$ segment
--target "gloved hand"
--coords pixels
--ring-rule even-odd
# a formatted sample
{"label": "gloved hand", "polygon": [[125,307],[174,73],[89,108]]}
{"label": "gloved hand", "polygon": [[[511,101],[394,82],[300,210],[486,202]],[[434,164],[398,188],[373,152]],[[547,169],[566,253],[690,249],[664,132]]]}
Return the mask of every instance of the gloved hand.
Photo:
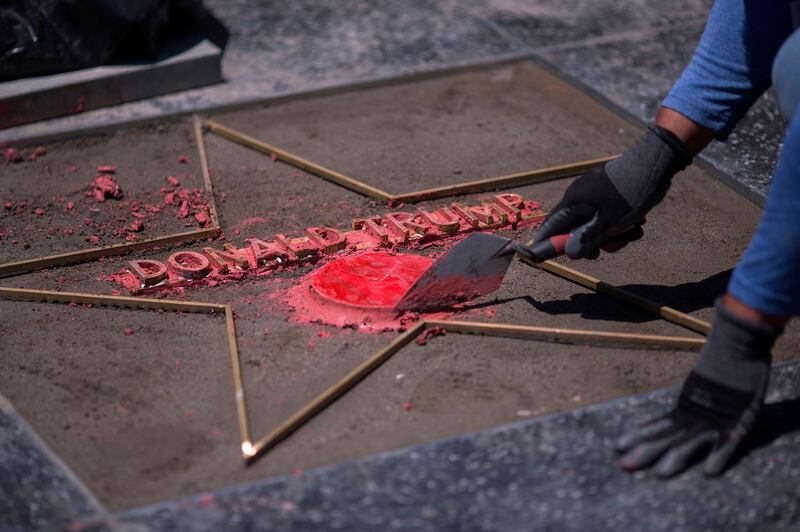
{"label": "gloved hand", "polygon": [[720,300],[717,304],[717,313],[707,342],[702,351],[698,362],[684,383],[676,405],[670,413],[651,420],[622,436],[616,444],[618,452],[625,453],[621,460],[624,469],[635,470],[646,468],[657,462],[656,473],[663,478],[678,474],[707,454],[704,469],[705,475],[714,476],[723,472],[742,441],[750,434],[762,406],[768,382],[771,359],[771,347],[784,328],[776,325],[754,323],[732,314]]}
{"label": "gloved hand", "polygon": [[571,183],[561,200],[552,211],[534,237],[533,245],[556,235],[571,233],[571,237],[566,245],[566,254],[572,258],[597,258],[601,246],[608,251],[614,251],[641,237],[645,214],[663,199],[671,183],[672,177],[691,163],[691,156],[679,139],[669,131],[657,126],[651,126],[641,139],[619,157],[601,166],[592,169]]}

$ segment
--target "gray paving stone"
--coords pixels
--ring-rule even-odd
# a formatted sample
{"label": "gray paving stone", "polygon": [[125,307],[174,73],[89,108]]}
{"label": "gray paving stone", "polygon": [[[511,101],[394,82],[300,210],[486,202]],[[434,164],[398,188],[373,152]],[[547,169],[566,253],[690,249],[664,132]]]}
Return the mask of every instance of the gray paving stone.
{"label": "gray paving stone", "polygon": [[645,36],[637,35],[600,43],[588,47],[581,44],[545,51],[543,57],[572,79],[589,89],[599,94],[637,118],[644,120],[652,119],[662,100],[691,58],[704,26],[700,23],[658,32]]}
{"label": "gray paving stone", "polygon": [[476,17],[498,26],[508,37],[525,45],[538,52],[565,47],[574,48],[591,46],[607,39],[616,40],[622,36],[647,35],[668,28],[704,21],[712,4],[711,0],[680,0],[673,2],[663,2],[653,0],[470,0],[468,11]]}
{"label": "gray paving stone", "polygon": [[759,203],[763,202],[768,192],[777,159],[785,136],[786,124],[778,108],[775,96],[772,91],[768,91],[745,116],[725,143],[713,143],[703,152],[703,158],[742,186],[742,191],[749,195]]}
{"label": "gray paving stone", "polygon": [[676,391],[665,390],[398,451],[287,477],[277,478],[138,509],[117,516],[120,525],[139,530],[218,530],[236,527],[252,530],[298,529],[307,530],[615,530],[796,530],[800,525],[800,363],[794,361],[775,369],[760,434],[740,461],[720,479],[707,480],[697,470],[668,481],[657,480],[647,473],[628,474],[620,470],[610,445],[617,434],[631,423],[667,409]]}
{"label": "gray paving stone", "polygon": [[106,516],[105,510],[66,466],[62,464],[35,434],[4,397],[0,394],[0,531],[58,530],[87,521],[101,519]]}
{"label": "gray paving stone", "polygon": [[150,64],[109,65],[63,73],[8,81],[0,84],[0,129],[33,122],[142,99],[158,95],[220,82],[222,53],[219,47],[206,39],[191,45],[186,42],[176,42],[163,54],[163,58]]}
{"label": "gray paving stone", "polygon": [[248,75],[261,78],[268,77],[287,86],[300,81],[324,81],[335,78],[355,79],[393,75],[404,68],[434,65],[454,65],[472,58],[492,57],[512,52],[518,47],[501,36],[496,29],[469,15],[455,3],[404,0],[399,2],[367,2],[360,0],[348,0],[335,3],[304,0],[274,5],[274,9],[254,9],[254,0],[214,1],[209,4],[232,29],[231,58],[237,72],[245,70]]}

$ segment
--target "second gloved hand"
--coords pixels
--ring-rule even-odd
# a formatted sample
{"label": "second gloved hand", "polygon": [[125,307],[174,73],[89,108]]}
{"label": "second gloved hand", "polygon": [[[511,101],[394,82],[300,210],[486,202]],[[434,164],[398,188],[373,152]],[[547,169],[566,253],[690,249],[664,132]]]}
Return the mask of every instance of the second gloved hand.
{"label": "second gloved hand", "polygon": [[619,439],[616,445],[618,451],[624,454],[621,465],[628,470],[643,469],[655,464],[656,473],[662,477],[670,477],[681,472],[700,459],[705,458],[704,471],[709,476],[719,475],[730,463],[734,454],[753,429],[762,406],[769,378],[772,346],[782,331],[782,326],[751,322],[733,314],[720,301],[710,335],[695,367],[684,383],[676,405],[668,414],[651,420],[631,430]]}
{"label": "second gloved hand", "polygon": [[594,168],[571,183],[561,200],[552,211],[534,238],[534,245],[548,238],[561,234],[571,233],[573,237],[566,243],[566,254],[572,258],[596,258],[601,247],[610,251],[621,248],[628,242],[641,237],[641,225],[647,212],[662,200],[670,185],[672,177],[691,163],[691,156],[677,137],[667,130],[653,125],[636,144],[617,158],[600,167]]}

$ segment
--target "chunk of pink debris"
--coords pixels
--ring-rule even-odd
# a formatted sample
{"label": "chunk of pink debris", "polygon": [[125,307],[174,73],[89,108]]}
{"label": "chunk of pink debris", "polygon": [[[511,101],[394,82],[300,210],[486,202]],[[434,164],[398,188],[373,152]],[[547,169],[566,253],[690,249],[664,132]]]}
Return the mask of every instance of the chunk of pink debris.
{"label": "chunk of pink debris", "polygon": [[188,216],[189,212],[189,205],[188,201],[184,200],[181,204],[179,210],[176,216],[180,219],[186,218]]}
{"label": "chunk of pink debris", "polygon": [[117,183],[115,178],[113,175],[103,174],[94,179],[92,183],[93,193],[96,201],[103,202],[108,198],[118,199],[123,196],[122,190]]}
{"label": "chunk of pink debris", "polygon": [[97,167],[97,172],[101,174],[115,173],[117,169],[117,167],[113,165],[102,165]]}
{"label": "chunk of pink debris", "polygon": [[185,155],[180,155],[178,158],[178,162],[184,164],[188,163],[188,157]]}
{"label": "chunk of pink debris", "polygon": [[43,208],[36,208],[34,212],[34,213],[39,216],[43,216],[47,213],[46,212]]}
{"label": "chunk of pink debris", "polygon": [[446,328],[439,326],[437,327],[432,327],[425,330],[417,337],[416,342],[419,345],[426,345],[428,340],[434,337],[446,334]]}
{"label": "chunk of pink debris", "polygon": [[35,161],[37,158],[46,154],[46,149],[42,146],[37,146],[28,157],[28,160],[33,161]]}
{"label": "chunk of pink debris", "polygon": [[194,216],[196,220],[201,227],[203,227],[207,224],[209,219],[208,215],[204,212],[199,212],[194,215]]}
{"label": "chunk of pink debris", "polygon": [[180,186],[180,180],[175,176],[168,176],[167,175],[166,180],[171,186],[176,187]]}
{"label": "chunk of pink debris", "polygon": [[18,150],[14,148],[6,148],[3,153],[4,153],[4,158],[7,163],[17,163],[23,161],[23,157],[22,153]]}

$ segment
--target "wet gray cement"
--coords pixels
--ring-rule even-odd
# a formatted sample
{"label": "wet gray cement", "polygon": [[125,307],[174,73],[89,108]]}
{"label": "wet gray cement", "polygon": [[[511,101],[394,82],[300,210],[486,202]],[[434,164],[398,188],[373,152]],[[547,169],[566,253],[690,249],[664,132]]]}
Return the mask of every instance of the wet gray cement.
{"label": "wet gray cement", "polygon": [[[222,320],[212,317],[2,301],[1,338],[18,349],[1,359],[0,390],[107,507],[117,511],[282,474],[304,475],[313,468],[583,406],[675,384],[686,374],[696,358],[694,353],[564,345],[449,335],[407,348],[306,427],[248,468],[242,463]],[[495,175],[615,153],[640,133],[635,127],[544,70],[525,64],[474,71],[416,83],[274,104],[215,115],[215,119],[394,192]],[[622,253],[574,266],[594,275],[706,319],[758,219],[758,208],[695,167],[677,177],[670,195],[648,221],[648,237]],[[272,298],[313,268],[308,267],[234,284],[193,290],[171,296],[233,304],[254,434],[263,434],[390,339],[392,334],[364,335],[323,326],[292,324],[290,311]],[[390,209],[209,134],[207,141],[221,223],[227,241],[241,242],[249,235],[294,234],[313,224],[347,225],[351,218]],[[482,312],[462,316],[469,319],[661,334],[690,334],[684,330],[540,272],[515,263],[500,291],[482,301]],[[101,278],[120,269],[129,257],[165,257],[171,250],[161,249],[3,280],[4,285],[109,293],[115,286]],[[141,155],[125,147],[144,144],[150,135],[162,135],[165,150],[182,139],[187,123],[179,121],[159,131],[144,130],[93,139],[93,151],[106,153],[109,164],[129,165]],[[514,190],[549,207],[558,199],[569,181],[561,180]],[[779,361],[796,356],[797,328],[792,326],[775,351]],[[8,168],[34,180],[45,158]],[[66,143],[51,151],[66,161],[71,150],[80,161],[81,147]],[[130,184],[146,189],[147,175],[130,173]],[[561,473],[558,460],[544,454],[542,465]],[[406,462],[405,475],[429,475]],[[480,434],[461,438],[465,445],[491,436]],[[525,239],[530,230],[510,234]],[[608,460],[609,447],[597,447]],[[619,415],[632,418],[634,407]],[[553,421],[574,427],[581,422]]]}
{"label": "wet gray cement", "polygon": [[[227,83],[0,132],[0,141],[72,133],[78,130],[139,120],[155,120],[166,115],[207,109],[305,91],[422,73],[524,55],[545,63],[565,77],[576,82],[610,105],[643,123],[652,119],[655,109],[693,53],[711,4],[710,0],[683,0],[679,2],[587,0],[529,2],[525,0],[472,0],[456,2],[427,2],[420,0],[378,3],[349,0],[332,4],[307,0],[285,3],[244,0],[229,1],[211,0],[205,2],[228,27],[232,35],[222,64]],[[712,143],[701,159],[730,185],[761,204],[767,191],[785,126],[769,93],[758,102],[726,143]]]}

